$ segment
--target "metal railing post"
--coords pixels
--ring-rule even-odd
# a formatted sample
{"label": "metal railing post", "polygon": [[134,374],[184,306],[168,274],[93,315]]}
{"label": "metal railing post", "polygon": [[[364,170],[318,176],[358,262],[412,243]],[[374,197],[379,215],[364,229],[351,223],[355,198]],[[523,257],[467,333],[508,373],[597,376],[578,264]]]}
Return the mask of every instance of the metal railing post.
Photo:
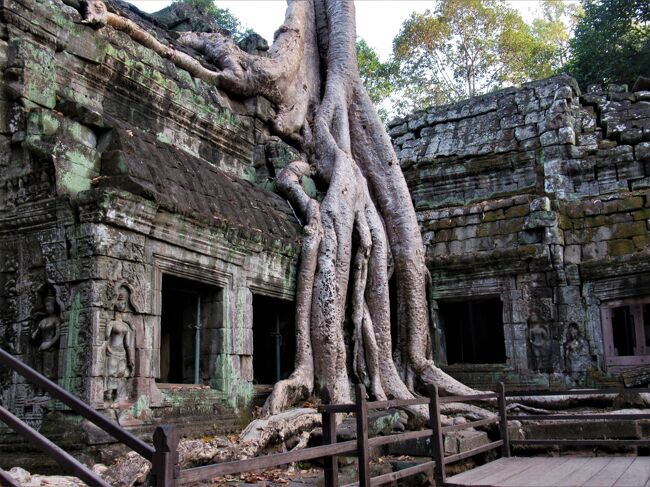
{"label": "metal railing post", "polygon": [[359,472],[359,487],[370,487],[370,473],[369,456],[368,433],[368,412],[366,398],[366,391],[364,385],[358,384],[355,387],[355,406],[357,433],[358,464]]}
{"label": "metal railing post", "polygon": [[438,389],[436,385],[431,385],[428,389],[430,400],[429,406],[430,424],[432,431],[431,443],[432,447],[432,457],[435,462],[434,477],[436,486],[441,487],[445,484],[446,480],[444,457],[444,449],[442,429],[440,419],[440,407]]}
{"label": "metal railing post", "polygon": [[176,487],[178,484],[179,471],[178,464],[178,443],[179,441],[177,429],[172,425],[164,425],[156,428],[153,437],[153,442],[155,449],[152,462],[152,469],[153,485],[156,487]]}
{"label": "metal railing post", "polygon": [[508,431],[505,387],[503,383],[499,381],[497,390],[498,394],[499,417],[499,425],[501,438],[503,442],[502,451],[502,457],[510,457],[511,455]]}
{"label": "metal railing post", "polygon": [[[322,411],[323,445],[333,444],[337,442],[336,423],[336,414],[328,411]],[[338,487],[338,458],[335,454],[324,458],[324,478],[326,487]],[[331,404],[331,396],[328,388],[326,387],[322,390],[321,399],[323,404]]]}

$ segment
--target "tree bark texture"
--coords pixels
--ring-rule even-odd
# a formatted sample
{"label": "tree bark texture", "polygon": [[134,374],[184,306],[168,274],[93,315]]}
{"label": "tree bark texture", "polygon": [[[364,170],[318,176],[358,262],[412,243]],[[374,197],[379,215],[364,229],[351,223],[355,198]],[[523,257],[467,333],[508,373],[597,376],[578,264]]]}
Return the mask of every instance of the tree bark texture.
{"label": "tree bark texture", "polygon": [[[229,37],[214,33],[181,33],[180,41],[202,53],[217,69],[207,69],[189,56],[160,43],[132,22],[108,11],[94,0],[86,11],[86,22],[118,28],[201,79],[211,82],[232,94],[243,96],[262,95],[275,104],[277,115],[271,130],[300,151],[301,156],[277,174],[277,189],[288,200],[305,225],[296,296],[296,369],[288,379],[277,383],[265,406],[266,413],[279,413],[327,385],[334,403],[351,402],[350,383],[364,382],[373,399],[413,398],[415,385],[435,384],[448,394],[471,394],[475,392],[438,369],[431,359],[426,290],[428,275],[421,236],[411,198],[390,140],[359,77],[356,56],[355,12],[353,0],[289,0],[284,24],[278,30],[267,58],[242,52]],[[397,284],[397,344],[392,344],[388,282],[393,273]],[[313,176],[326,191],[317,199],[309,197],[300,182],[305,175]],[[353,358],[348,360],[343,329],[351,329]]]}

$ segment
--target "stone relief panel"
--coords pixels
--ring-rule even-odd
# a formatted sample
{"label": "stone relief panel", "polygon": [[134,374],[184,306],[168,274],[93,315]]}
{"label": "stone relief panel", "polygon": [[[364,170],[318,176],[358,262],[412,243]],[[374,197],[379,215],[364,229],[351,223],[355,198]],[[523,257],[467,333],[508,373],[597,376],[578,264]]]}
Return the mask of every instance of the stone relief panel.
{"label": "stone relief panel", "polygon": [[105,387],[104,394],[104,401],[110,405],[116,405],[123,401],[128,399],[129,395],[127,384],[129,378],[133,377],[135,370],[135,329],[132,323],[132,317],[135,311],[132,301],[132,288],[125,283],[117,284],[113,305],[112,316],[105,326],[104,361]]}
{"label": "stone relief panel", "polygon": [[531,350],[532,365],[532,369],[541,372],[547,372],[551,370],[551,361],[552,339],[547,325],[539,323],[534,323],[529,326],[529,342]]}
{"label": "stone relief panel", "polygon": [[591,358],[589,352],[589,345],[587,341],[584,337],[577,323],[573,322],[568,325],[566,335],[566,341],[564,345],[565,359],[565,368],[566,372],[574,374],[582,374],[591,367]]}
{"label": "stone relief panel", "polygon": [[56,299],[56,294],[53,286],[44,286],[41,292],[43,303],[43,309],[35,314],[34,324],[32,327],[30,336],[35,354],[35,366],[41,373],[51,380],[57,380],[59,376],[59,350],[62,322],[60,316],[60,309]]}

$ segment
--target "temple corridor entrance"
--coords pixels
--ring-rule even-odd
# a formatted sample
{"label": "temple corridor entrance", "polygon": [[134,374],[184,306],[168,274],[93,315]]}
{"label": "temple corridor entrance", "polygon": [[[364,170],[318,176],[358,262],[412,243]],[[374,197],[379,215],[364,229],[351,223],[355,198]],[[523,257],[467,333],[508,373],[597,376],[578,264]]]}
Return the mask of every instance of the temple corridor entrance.
{"label": "temple corridor entrance", "polygon": [[294,308],[296,303],[275,298],[254,294],[253,299],[253,372],[255,384],[272,384],[287,377],[293,372],[295,359],[295,349]]}
{"label": "temple corridor entrance", "polygon": [[439,301],[439,314],[444,331],[448,364],[494,364],[506,362],[505,345],[503,323],[503,304],[499,298],[482,299],[461,301]]}
{"label": "temple corridor entrance", "polygon": [[222,327],[222,293],[220,288],[192,280],[164,274],[162,278],[162,308],[160,334],[159,367],[158,382],[166,383],[201,384],[209,384],[213,374],[214,362],[219,351],[218,329]]}

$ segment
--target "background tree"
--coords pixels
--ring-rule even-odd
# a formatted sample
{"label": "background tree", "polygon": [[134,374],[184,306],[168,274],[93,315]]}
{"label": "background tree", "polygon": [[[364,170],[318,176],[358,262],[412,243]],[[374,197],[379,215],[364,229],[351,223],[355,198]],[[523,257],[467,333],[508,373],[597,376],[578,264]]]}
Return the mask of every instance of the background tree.
{"label": "background tree", "polygon": [[388,115],[386,108],[382,106],[383,102],[387,100],[394,91],[398,65],[392,60],[385,62],[381,62],[377,53],[373,48],[368,45],[364,39],[359,38],[356,43],[356,50],[359,75],[363,84],[367,91],[370,98],[377,108],[380,118],[385,121]]}
{"label": "background tree", "polygon": [[420,79],[421,91],[427,91],[426,97],[439,102],[449,101],[476,95],[499,87],[506,83],[516,83],[526,79],[526,61],[532,38],[530,31],[518,13],[501,2],[494,0],[441,0],[433,12],[413,13],[404,23],[394,42],[394,54],[407,83],[412,83]]}
{"label": "background tree", "polygon": [[583,12],[576,25],[575,36],[571,43],[572,59],[567,68],[569,73],[575,77],[583,88],[592,83],[625,83],[631,86],[639,75],[650,76],[650,3],[646,0],[583,0],[582,5]]}
{"label": "background tree", "polygon": [[558,0],[546,0],[541,4],[542,16],[528,25],[515,9],[510,8],[501,0],[440,0],[433,11],[412,14],[404,23],[393,44],[394,57],[399,64],[399,75],[395,83],[394,110],[401,115],[432,105],[446,103],[535,79],[547,77],[557,73],[566,62],[573,15],[575,7]]}
{"label": "background tree", "polygon": [[577,5],[560,0],[543,0],[540,5],[542,16],[533,19],[530,27],[534,40],[530,54],[530,60],[527,76],[531,79],[542,79],[562,72],[570,58],[570,43],[580,9]]}
{"label": "background tree", "polygon": [[236,16],[231,13],[229,9],[218,7],[213,0],[174,0],[175,2],[179,2],[187,4],[195,8],[200,12],[213,18],[216,23],[221,27],[231,32],[235,40],[239,40],[249,32],[242,24]]}

